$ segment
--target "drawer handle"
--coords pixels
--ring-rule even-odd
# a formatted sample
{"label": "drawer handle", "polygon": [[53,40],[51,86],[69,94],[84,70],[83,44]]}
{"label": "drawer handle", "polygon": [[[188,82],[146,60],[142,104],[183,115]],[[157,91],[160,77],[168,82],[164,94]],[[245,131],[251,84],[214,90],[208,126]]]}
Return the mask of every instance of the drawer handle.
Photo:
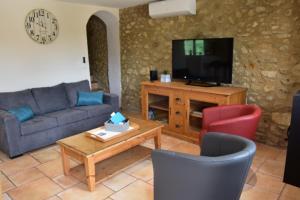
{"label": "drawer handle", "polygon": [[176,115],[180,115],[180,111],[176,111]]}
{"label": "drawer handle", "polygon": [[180,128],[181,126],[177,124],[175,126],[176,128]]}
{"label": "drawer handle", "polygon": [[181,101],[181,98],[178,97],[174,99],[177,101]]}

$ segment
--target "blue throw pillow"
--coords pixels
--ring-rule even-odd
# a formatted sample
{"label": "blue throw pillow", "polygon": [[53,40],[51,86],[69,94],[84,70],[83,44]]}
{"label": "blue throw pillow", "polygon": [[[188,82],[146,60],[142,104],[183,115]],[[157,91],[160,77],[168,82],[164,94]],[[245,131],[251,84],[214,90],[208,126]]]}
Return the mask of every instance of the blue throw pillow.
{"label": "blue throw pillow", "polygon": [[95,105],[99,105],[103,104],[103,97],[104,93],[102,92],[78,92],[78,97],[77,106],[84,106]]}
{"label": "blue throw pillow", "polygon": [[15,108],[8,110],[8,112],[16,116],[17,119],[21,122],[27,121],[28,120],[32,118],[33,118],[34,114],[30,106],[23,106],[21,107]]}

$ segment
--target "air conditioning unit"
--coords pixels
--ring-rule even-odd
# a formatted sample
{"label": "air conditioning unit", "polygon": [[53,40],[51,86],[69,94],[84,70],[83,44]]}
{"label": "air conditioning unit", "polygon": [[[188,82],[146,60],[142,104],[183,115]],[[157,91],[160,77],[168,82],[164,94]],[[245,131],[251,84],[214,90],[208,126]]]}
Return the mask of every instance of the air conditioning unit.
{"label": "air conditioning unit", "polygon": [[159,18],[176,16],[185,15],[195,15],[196,13],[196,0],[164,0],[162,1],[154,2],[149,4],[149,15],[153,18]]}

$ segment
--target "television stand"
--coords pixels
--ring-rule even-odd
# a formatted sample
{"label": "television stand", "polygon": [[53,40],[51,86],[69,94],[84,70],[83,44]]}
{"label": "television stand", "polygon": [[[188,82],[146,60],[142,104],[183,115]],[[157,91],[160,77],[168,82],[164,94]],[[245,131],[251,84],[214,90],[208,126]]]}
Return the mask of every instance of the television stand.
{"label": "television stand", "polygon": [[245,104],[246,100],[246,95],[247,89],[245,88],[223,86],[221,87],[197,87],[189,85],[186,85],[186,82],[177,82],[173,81],[169,83],[162,83],[158,81],[151,82],[147,81],[142,83],[141,88],[142,112],[143,119],[157,120],[164,124],[163,133],[169,134],[182,139],[196,143],[199,142],[199,135],[201,128],[203,115],[202,110],[208,107],[220,105],[241,104]]}
{"label": "television stand", "polygon": [[194,86],[207,87],[212,87],[221,86],[221,83],[217,83],[215,84],[203,82],[191,81],[189,81],[185,84],[188,85]]}

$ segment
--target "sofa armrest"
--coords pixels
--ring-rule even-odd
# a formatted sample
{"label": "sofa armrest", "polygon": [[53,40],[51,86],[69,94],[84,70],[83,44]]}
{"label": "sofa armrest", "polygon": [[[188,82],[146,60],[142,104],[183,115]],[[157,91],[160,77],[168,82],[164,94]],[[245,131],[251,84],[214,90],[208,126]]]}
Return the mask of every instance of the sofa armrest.
{"label": "sofa armrest", "polygon": [[113,111],[118,111],[120,110],[119,103],[119,99],[118,95],[109,93],[104,93],[104,97],[103,101],[105,104],[109,104],[113,106]]}
{"label": "sofa armrest", "polygon": [[0,110],[0,149],[4,151],[6,153],[11,157],[17,156],[17,155],[21,154],[20,147],[19,143],[21,135],[20,132],[20,123],[15,116],[6,111],[2,110]]}

